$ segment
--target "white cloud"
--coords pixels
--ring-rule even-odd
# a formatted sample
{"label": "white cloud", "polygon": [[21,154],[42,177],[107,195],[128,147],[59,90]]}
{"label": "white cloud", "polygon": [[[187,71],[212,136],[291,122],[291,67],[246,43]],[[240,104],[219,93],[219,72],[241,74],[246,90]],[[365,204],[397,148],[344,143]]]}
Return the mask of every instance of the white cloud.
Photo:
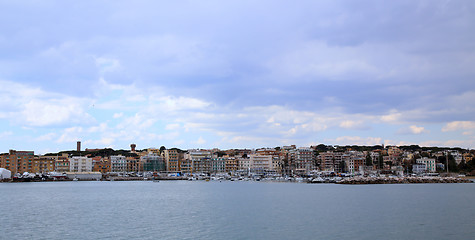
{"label": "white cloud", "polygon": [[475,122],[473,121],[454,121],[446,124],[442,129],[443,132],[453,131],[460,130],[466,130],[475,129]]}
{"label": "white cloud", "polygon": [[158,105],[162,110],[163,111],[167,111],[171,112],[190,109],[203,109],[210,106],[210,103],[204,101],[199,99],[188,97],[181,96],[177,97],[167,96],[161,97],[163,96],[152,96],[151,98],[152,104],[155,100],[159,105]]}
{"label": "white cloud", "polygon": [[131,130],[135,129],[140,130],[145,130],[151,127],[156,121],[156,119],[153,119],[152,116],[141,113],[136,113],[134,116],[125,118],[122,122],[117,125],[118,130],[119,129],[126,129]]}
{"label": "white cloud", "polygon": [[345,120],[341,122],[340,121],[339,127],[346,129],[356,129],[358,130],[367,129],[369,128],[365,126],[363,120]]}
{"label": "white cloud", "polygon": [[99,70],[99,71],[104,73],[107,72],[113,72],[119,69],[121,65],[118,59],[103,57],[99,57],[95,58],[95,63]]}
{"label": "white cloud", "polygon": [[59,143],[69,143],[79,141],[83,138],[83,134],[84,130],[82,127],[72,127],[64,129],[62,135],[58,138],[56,142]]}
{"label": "white cloud", "polygon": [[378,137],[365,137],[365,138],[358,136],[340,136],[342,137],[338,137],[335,139],[327,139],[325,140],[334,144],[341,145],[379,145],[383,143],[382,138]]}
{"label": "white cloud", "polygon": [[40,136],[35,139],[37,141],[51,141],[57,137],[57,134],[52,132],[52,133],[45,134]]}
{"label": "white cloud", "polygon": [[114,113],[113,118],[120,118],[124,115],[123,112],[119,112],[121,113]]}
{"label": "white cloud", "polygon": [[402,115],[401,113],[394,109],[390,111],[391,112],[387,114],[380,117],[380,119],[384,122],[395,122],[399,121]]}
{"label": "white cloud", "polygon": [[400,134],[417,134],[428,133],[430,132],[423,127],[419,127],[415,125],[411,125],[411,126],[399,129],[397,133]]}
{"label": "white cloud", "polygon": [[207,142],[201,135],[194,143],[198,145],[202,145],[206,143]]}
{"label": "white cloud", "polygon": [[0,81],[0,85],[9,86],[0,90],[3,99],[0,105],[1,113],[0,118],[4,118],[13,119],[12,123],[16,125],[31,126],[39,127],[78,124],[80,125],[92,123],[94,120],[86,111],[87,107],[91,105],[92,101],[88,99],[84,98],[71,97],[66,95],[44,91],[39,88],[34,88],[30,86],[7,81]]}
{"label": "white cloud", "polygon": [[174,124],[167,124],[165,127],[166,130],[176,130],[180,128],[180,124],[176,123],[172,123]]}
{"label": "white cloud", "polygon": [[64,98],[59,100],[54,99],[46,100],[38,100],[36,99],[28,102],[23,105],[23,110],[21,113],[26,124],[32,126],[43,126],[58,125],[68,123],[83,124],[92,122],[92,117],[88,113],[84,112],[83,107],[79,104],[75,102],[75,99]]}

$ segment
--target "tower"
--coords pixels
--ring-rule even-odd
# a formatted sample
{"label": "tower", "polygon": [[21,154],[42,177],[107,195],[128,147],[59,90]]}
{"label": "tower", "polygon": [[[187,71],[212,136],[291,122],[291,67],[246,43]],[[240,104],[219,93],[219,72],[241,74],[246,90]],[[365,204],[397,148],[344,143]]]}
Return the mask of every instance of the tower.
{"label": "tower", "polygon": [[131,152],[135,152],[136,147],[136,143],[135,145],[134,143],[130,145],[131,149]]}

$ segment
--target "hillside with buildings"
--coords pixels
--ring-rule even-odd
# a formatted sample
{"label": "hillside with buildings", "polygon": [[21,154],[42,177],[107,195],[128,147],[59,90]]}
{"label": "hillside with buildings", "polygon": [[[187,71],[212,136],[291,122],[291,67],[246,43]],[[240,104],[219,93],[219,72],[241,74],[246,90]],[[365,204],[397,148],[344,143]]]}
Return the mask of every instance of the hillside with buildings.
{"label": "hillside with buildings", "polygon": [[475,161],[472,161],[475,152],[471,150],[456,148],[420,147],[416,145],[408,146],[331,146],[322,144],[308,147],[298,147],[294,145],[271,148],[245,149],[191,149],[183,150],[176,148],[169,149],[165,147],[136,150],[136,144],[131,144],[131,150],[97,149],[88,149],[82,150],[78,141],[77,149],[73,151],[64,151],[42,155],[35,155],[33,151],[23,151],[11,150],[0,155],[0,167],[10,171],[12,176],[20,176],[25,173],[33,174],[62,173],[89,173],[94,172],[103,174],[132,175],[145,172],[162,173],[177,176],[197,174],[211,175],[227,173],[232,175],[279,176],[306,177],[321,173],[336,175],[344,174],[348,175],[387,174],[402,176],[411,174],[415,175],[453,172],[469,175],[475,175]]}

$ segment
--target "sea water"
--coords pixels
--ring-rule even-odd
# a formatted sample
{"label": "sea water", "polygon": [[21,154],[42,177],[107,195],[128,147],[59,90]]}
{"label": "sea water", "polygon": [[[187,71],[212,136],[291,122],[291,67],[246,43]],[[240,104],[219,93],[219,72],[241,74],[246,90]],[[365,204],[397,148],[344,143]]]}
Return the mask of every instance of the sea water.
{"label": "sea water", "polygon": [[475,239],[475,184],[405,184],[383,185],[355,185],[249,182],[162,181],[103,182],[78,182],[0,183],[0,239]]}

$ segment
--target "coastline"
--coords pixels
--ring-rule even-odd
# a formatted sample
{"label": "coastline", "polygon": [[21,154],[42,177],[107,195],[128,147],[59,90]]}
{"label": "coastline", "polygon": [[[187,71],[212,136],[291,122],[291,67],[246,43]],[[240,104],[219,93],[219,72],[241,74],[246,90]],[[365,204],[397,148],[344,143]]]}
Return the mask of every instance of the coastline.
{"label": "coastline", "polygon": [[15,179],[6,179],[0,180],[0,183],[11,183],[34,182],[50,182],[89,181],[156,181],[191,181],[216,182],[227,181],[231,182],[233,181],[240,182],[244,181],[267,182],[293,182],[298,183],[321,184],[330,183],[334,184],[355,185],[382,184],[404,184],[445,183],[475,183],[475,177],[433,177],[423,176],[421,177],[353,177],[337,179],[331,178],[317,180],[317,178],[291,178],[283,180],[283,179],[244,179],[239,180],[231,179],[210,180],[209,178],[203,179],[197,179],[182,177],[159,177],[155,178],[133,177],[113,177],[105,179],[97,180],[88,179],[84,180],[63,179],[59,180],[49,179],[39,179],[29,178],[21,179],[23,178]]}

